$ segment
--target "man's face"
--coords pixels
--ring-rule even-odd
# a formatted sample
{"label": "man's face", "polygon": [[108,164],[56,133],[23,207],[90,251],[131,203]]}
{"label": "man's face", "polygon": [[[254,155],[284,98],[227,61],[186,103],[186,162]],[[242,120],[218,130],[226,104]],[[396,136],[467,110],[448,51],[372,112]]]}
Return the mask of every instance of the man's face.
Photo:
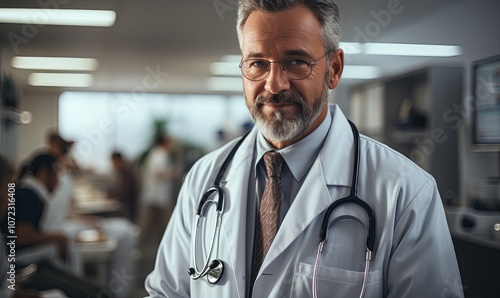
{"label": "man's face", "polygon": [[325,49],[321,33],[321,26],[314,13],[304,6],[297,6],[291,9],[277,13],[267,13],[260,11],[256,11],[250,14],[242,30],[242,50],[243,60],[255,58],[276,62],[289,58],[303,59],[311,62],[319,60],[312,68],[310,76],[302,80],[291,80],[285,76],[279,67],[279,63],[272,63],[270,71],[266,78],[260,81],[252,81],[244,78],[244,87],[246,103],[252,117],[258,128],[269,142],[277,148],[283,148],[303,138],[317,127],[325,117],[328,107],[327,103],[328,89],[332,89],[337,85],[343,67],[343,54],[341,50],[334,53],[330,63],[323,56],[329,49]]}

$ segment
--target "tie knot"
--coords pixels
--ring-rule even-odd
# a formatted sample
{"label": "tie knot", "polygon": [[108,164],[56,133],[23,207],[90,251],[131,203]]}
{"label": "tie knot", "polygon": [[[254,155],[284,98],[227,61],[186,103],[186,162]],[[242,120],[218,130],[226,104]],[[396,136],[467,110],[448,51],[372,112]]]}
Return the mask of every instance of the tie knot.
{"label": "tie knot", "polygon": [[274,151],[270,151],[264,154],[264,160],[266,167],[268,177],[274,177],[281,178],[281,174],[283,162],[284,161],[280,153]]}

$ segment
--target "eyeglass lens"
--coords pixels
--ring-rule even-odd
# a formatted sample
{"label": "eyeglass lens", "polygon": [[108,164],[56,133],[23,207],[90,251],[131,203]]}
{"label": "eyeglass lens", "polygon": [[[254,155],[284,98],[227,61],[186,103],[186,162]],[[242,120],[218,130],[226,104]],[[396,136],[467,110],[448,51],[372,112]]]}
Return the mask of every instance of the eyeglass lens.
{"label": "eyeglass lens", "polygon": [[[280,68],[285,76],[286,76],[290,79],[304,79],[310,74],[312,70],[312,66],[310,62],[300,59],[292,58],[294,59],[287,59],[279,62]],[[271,63],[279,63],[277,62],[271,62],[263,60],[257,60],[251,59],[243,62],[241,67],[243,75],[248,79],[253,80],[260,80],[266,77],[271,67]]]}

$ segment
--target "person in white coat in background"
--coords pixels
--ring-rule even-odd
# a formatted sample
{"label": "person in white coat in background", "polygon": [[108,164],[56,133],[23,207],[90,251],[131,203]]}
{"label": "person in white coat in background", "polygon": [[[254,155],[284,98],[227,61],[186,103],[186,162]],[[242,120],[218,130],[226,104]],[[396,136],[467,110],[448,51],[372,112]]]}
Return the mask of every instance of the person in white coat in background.
{"label": "person in white coat in background", "polygon": [[170,218],[175,202],[174,194],[173,190],[175,174],[176,174],[172,157],[173,139],[167,136],[160,136],[150,151],[146,159],[143,171],[141,202],[141,213],[140,224],[142,232],[140,243],[146,246],[150,241],[156,246],[161,238],[163,232]]}
{"label": "person in white coat in background", "polygon": [[[442,203],[433,177],[402,155],[388,147],[363,135],[358,137],[338,106],[328,104],[328,90],[337,87],[342,75],[345,54],[339,47],[340,17],[337,5],[331,0],[243,0],[239,2],[237,30],[242,54],[241,66],[246,104],[256,125],[242,142],[225,170],[217,177],[223,162],[235,146],[236,140],[200,159],[187,176],[178,198],[178,203],[159,247],[155,267],[146,280],[145,285],[150,297],[377,297],[463,297],[460,274]],[[279,227],[260,267],[256,271],[253,251],[259,248],[256,233],[257,229],[264,231],[264,216],[260,208],[267,179],[263,157],[268,150],[278,152],[284,161],[281,174],[282,197],[279,203]],[[200,225],[194,225],[200,201],[207,189],[219,180],[224,196],[224,208],[219,223],[215,222],[215,204],[207,204],[200,214],[204,216]],[[328,207],[349,195],[356,185],[358,198],[373,210],[373,215],[354,203],[340,204],[330,215],[326,223],[327,233],[322,252],[318,253],[318,239]],[[369,228],[374,247],[366,240]],[[371,259],[365,249],[371,247]],[[220,263],[224,269],[219,277]]]}

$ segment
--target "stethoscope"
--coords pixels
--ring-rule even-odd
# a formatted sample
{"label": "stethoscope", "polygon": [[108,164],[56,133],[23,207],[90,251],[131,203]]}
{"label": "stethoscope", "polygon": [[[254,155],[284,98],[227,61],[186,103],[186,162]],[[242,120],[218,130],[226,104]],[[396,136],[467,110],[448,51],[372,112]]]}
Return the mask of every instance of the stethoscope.
{"label": "stethoscope", "polygon": [[[217,175],[213,185],[206,192],[202,197],[199,203],[194,224],[195,235],[192,245],[192,258],[194,262],[194,267],[189,268],[188,273],[194,281],[205,276],[210,284],[216,284],[221,278],[224,272],[224,262],[218,258],[211,261],[215,246],[216,240],[219,236],[222,217],[224,206],[224,193],[220,186],[220,183],[225,172],[236,152],[248,134],[248,132],[236,143],[224,161]],[[357,187],[359,167],[359,133],[355,125],[349,121],[355,141],[354,144],[354,150],[355,156],[353,164],[353,173],[351,186],[351,190],[349,196],[335,201],[329,206],[324,215],[318,239],[319,243],[314,268],[312,284],[313,293],[313,297],[317,298],[317,273],[319,266],[319,262],[326,238],[329,225],[329,219],[331,214],[337,207],[347,203],[353,203],[359,205],[366,211],[369,221],[369,226],[367,230],[367,234],[365,264],[364,277],[360,297],[364,297],[365,294],[372,251],[373,251],[375,236],[375,216],[371,207],[364,201],[357,197]],[[216,204],[216,209],[215,228],[211,240],[207,258],[200,270],[198,263],[196,251],[197,238],[201,232],[201,224],[206,211],[211,204]],[[330,225],[332,225],[340,219],[353,219],[363,225],[362,221],[354,217],[345,215],[334,219]]]}

